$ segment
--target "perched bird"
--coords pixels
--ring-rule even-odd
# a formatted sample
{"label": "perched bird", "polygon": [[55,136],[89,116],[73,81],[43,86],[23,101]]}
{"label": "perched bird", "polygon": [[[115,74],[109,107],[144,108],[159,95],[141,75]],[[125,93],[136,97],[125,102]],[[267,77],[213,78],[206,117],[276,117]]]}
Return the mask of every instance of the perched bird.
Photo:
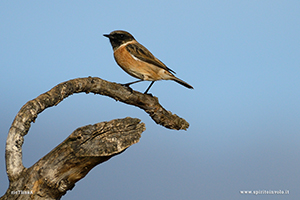
{"label": "perched bird", "polygon": [[144,93],[146,94],[155,81],[162,80],[173,80],[182,85],[190,89],[193,89],[193,87],[187,83],[180,79],[174,76],[175,72],[169,68],[152,54],[151,52],[142,45],[136,41],[134,37],[129,33],[125,31],[118,30],[112,32],[109,34],[105,34],[102,36],[108,37],[112,46],[114,52],[114,56],[115,60],[120,67],[126,72],[130,75],[136,78],[141,79],[136,81],[128,83],[122,85],[129,87],[131,84],[143,81],[152,81],[148,88]]}

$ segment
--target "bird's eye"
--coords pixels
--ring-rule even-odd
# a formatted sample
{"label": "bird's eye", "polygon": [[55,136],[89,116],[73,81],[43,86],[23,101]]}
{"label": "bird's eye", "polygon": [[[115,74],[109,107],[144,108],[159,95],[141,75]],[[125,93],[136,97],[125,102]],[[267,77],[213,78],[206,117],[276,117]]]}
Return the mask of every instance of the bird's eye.
{"label": "bird's eye", "polygon": [[124,34],[120,34],[120,37],[123,38],[124,38]]}

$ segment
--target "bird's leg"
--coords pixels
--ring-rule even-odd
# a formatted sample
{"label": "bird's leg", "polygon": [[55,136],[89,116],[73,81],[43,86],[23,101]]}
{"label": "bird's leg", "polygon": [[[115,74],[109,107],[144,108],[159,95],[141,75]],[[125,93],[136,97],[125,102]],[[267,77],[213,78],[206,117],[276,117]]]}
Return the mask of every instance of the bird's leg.
{"label": "bird's leg", "polygon": [[129,87],[129,85],[143,81],[144,80],[138,80],[136,81],[124,84],[120,84],[123,86]]}
{"label": "bird's leg", "polygon": [[144,93],[144,94],[148,94],[147,93],[151,87],[154,83],[156,81],[152,81],[147,89]]}

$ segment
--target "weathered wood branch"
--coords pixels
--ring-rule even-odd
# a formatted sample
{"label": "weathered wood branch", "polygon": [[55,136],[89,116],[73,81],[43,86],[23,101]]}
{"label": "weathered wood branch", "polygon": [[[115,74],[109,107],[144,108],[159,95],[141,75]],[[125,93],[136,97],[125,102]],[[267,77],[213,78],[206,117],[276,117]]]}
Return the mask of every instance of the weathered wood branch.
{"label": "weathered wood branch", "polygon": [[[73,188],[76,182],[84,177],[92,168],[101,163],[106,161],[112,157],[121,153],[127,148],[133,144],[138,142],[142,132],[145,130],[145,125],[138,119],[128,117],[124,119],[118,119],[107,122],[103,122],[93,125],[85,126],[77,129],[64,141],[49,153],[31,167],[23,170],[20,177],[23,177],[17,181],[11,181],[4,199],[58,199],[68,191]],[[23,194],[17,191],[27,192],[29,194]]]}
{"label": "weathered wood branch", "polygon": [[[28,132],[31,124],[43,110],[58,104],[64,99],[73,94],[81,92],[99,94],[108,96],[124,103],[136,106],[146,111],[156,123],[160,124],[167,128],[179,130],[180,129],[186,130],[189,125],[185,120],[166,110],[160,105],[157,98],[152,96],[135,91],[116,83],[109,82],[96,77],[89,77],[87,78],[78,78],[64,82],[56,86],[47,92],[28,102],[22,107],[12,123],[7,139],[6,146],[6,166],[7,172],[10,182],[10,187],[8,191],[19,188],[18,186],[24,186],[24,180],[27,184],[28,188],[32,189],[36,192],[34,198],[41,197],[56,198],[61,195],[74,186],[75,182],[84,177],[92,167],[123,151],[128,147],[138,141],[139,136],[144,129],[144,124],[139,124],[138,119],[125,118],[123,122],[119,121],[106,122],[106,126],[100,123],[93,126],[88,126],[78,129],[73,133],[66,140],[33,166],[27,169],[23,166],[22,159],[22,146],[24,141],[24,137]],[[67,149],[70,154],[66,155],[62,155],[63,165],[55,169],[56,173],[50,173],[43,160],[47,157],[47,162],[55,163],[58,158],[55,153],[59,152],[61,148],[65,148],[67,144],[71,145]],[[52,192],[40,189],[41,185],[54,189]],[[102,129],[103,125],[112,136],[107,135]],[[77,164],[83,162],[84,160],[86,164],[78,167]],[[117,128],[115,127],[124,128],[123,132]],[[79,159],[71,159],[72,155]],[[92,144],[93,148],[86,148]],[[31,182],[35,180],[36,186]],[[78,149],[74,144],[79,144]],[[108,127],[113,131],[111,132],[107,129]],[[83,134],[75,136],[79,132]],[[51,177],[45,177],[46,173]],[[88,134],[82,132],[86,130]],[[34,176],[34,180],[29,178]],[[109,122],[114,125],[108,125]],[[81,171],[78,169],[86,169]],[[99,137],[103,138],[100,141]],[[24,177],[27,177],[25,181]]]}

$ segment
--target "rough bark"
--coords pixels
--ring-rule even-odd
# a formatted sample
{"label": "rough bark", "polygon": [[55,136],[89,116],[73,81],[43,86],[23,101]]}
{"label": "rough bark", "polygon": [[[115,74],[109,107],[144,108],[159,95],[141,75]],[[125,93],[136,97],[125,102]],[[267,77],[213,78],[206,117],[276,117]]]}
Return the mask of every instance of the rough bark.
{"label": "rough bark", "polygon": [[129,118],[118,119],[107,122],[103,122],[93,125],[85,126],[77,129],[64,141],[30,168],[25,168],[18,179],[14,181],[10,181],[10,185],[7,191],[4,199],[58,199],[68,191],[73,188],[76,182],[85,176],[92,168],[101,163],[122,152],[131,145],[138,142],[142,132],[145,130],[145,126],[139,119]]}
{"label": "rough bark", "polygon": [[[92,168],[101,163],[122,152],[131,145],[138,142],[142,132],[145,130],[145,125],[138,119],[129,118],[113,120],[109,122],[104,122],[79,128],[72,133],[68,138],[30,168],[24,168],[22,161],[22,146],[24,141],[24,137],[28,132],[31,124],[43,110],[56,105],[72,94],[81,92],[99,94],[108,96],[124,103],[136,106],[146,111],[155,122],[167,128],[179,130],[182,129],[186,130],[189,125],[185,120],[166,110],[160,105],[157,98],[150,95],[140,93],[116,83],[109,82],[96,77],[89,77],[87,78],[78,78],[64,82],[56,86],[47,92],[28,102],[21,108],[14,120],[9,131],[6,144],[6,167],[10,185],[6,193],[1,199],[58,199],[68,191],[73,188],[76,182],[85,176]],[[23,194],[22,191],[29,191],[29,194]]]}

